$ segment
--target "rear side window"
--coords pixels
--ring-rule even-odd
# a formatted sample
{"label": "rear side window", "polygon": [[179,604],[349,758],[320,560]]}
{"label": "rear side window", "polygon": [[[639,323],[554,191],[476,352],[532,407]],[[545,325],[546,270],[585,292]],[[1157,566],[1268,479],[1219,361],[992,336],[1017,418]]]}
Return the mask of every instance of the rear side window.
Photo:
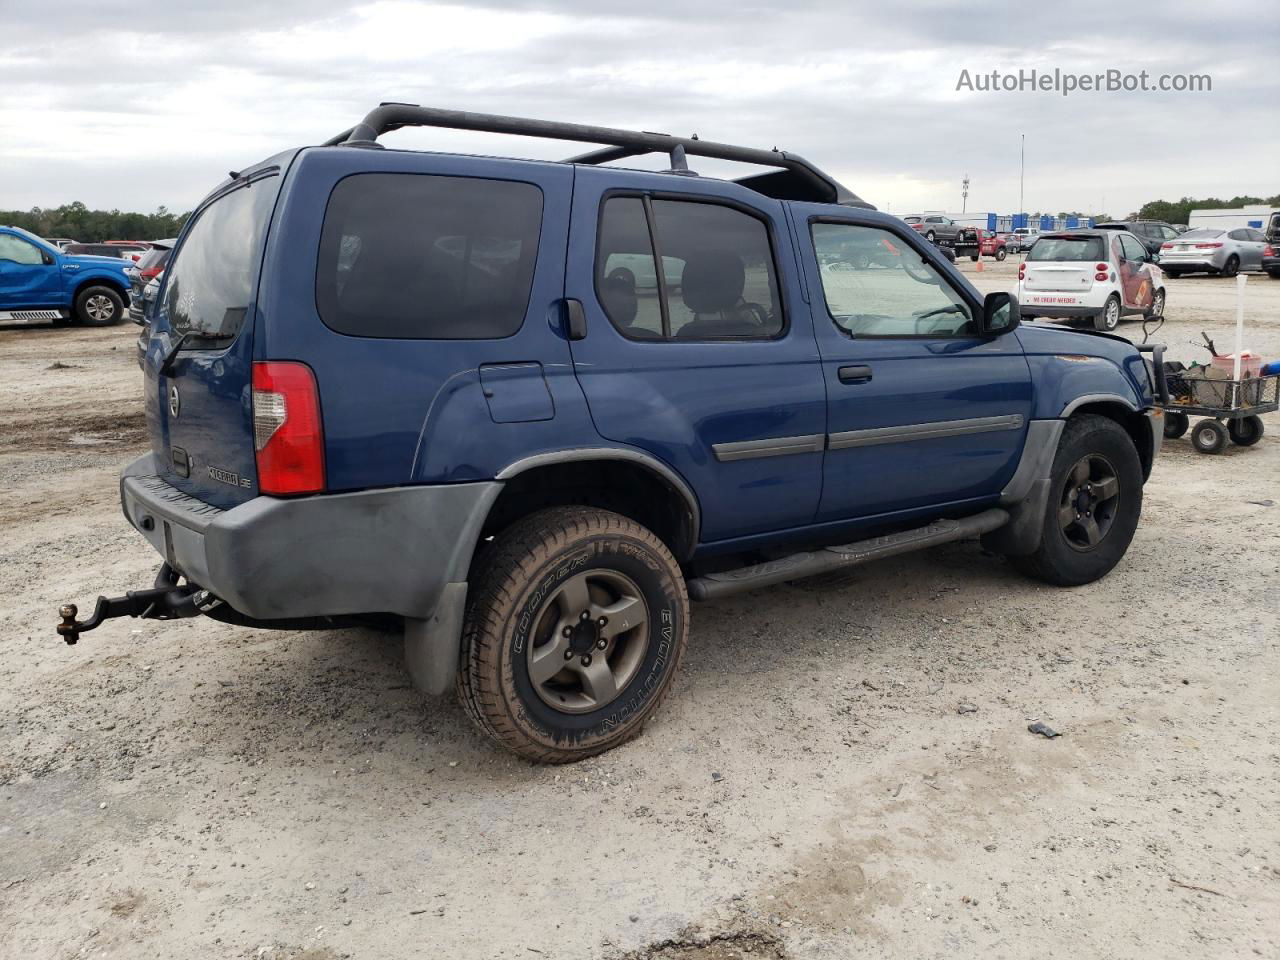
{"label": "rear side window", "polygon": [[164,305],[172,329],[179,334],[190,334],[194,339],[227,344],[239,333],[254,295],[254,283],[261,258],[265,234],[279,187],[279,176],[272,175],[252,181],[225,194],[200,210],[166,271]]}
{"label": "rear side window", "polygon": [[1102,237],[1040,237],[1032,247],[1027,257],[1028,261],[1092,261],[1109,259]]}
{"label": "rear side window", "polygon": [[542,191],[530,183],[417,174],[370,173],[348,176],[334,188],[326,210],[317,265],[316,302],[322,321],[334,331],[353,336],[420,339],[490,339],[510,336],[520,328],[527,311],[533,279],[542,214]]}
{"label": "rear side window", "polygon": [[716,203],[634,197],[609,197],[601,214],[596,265],[597,298],[616,327],[630,339],[699,340],[768,339],[782,334],[784,323],[768,229],[761,220],[740,210]]}

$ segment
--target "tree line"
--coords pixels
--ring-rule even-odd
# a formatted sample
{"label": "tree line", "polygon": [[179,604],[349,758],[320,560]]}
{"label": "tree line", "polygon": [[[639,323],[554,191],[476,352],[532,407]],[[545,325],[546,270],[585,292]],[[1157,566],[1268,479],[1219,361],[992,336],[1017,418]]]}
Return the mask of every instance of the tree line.
{"label": "tree line", "polygon": [[1141,207],[1136,218],[1162,221],[1174,224],[1187,224],[1191,211],[1195,209],[1238,208],[1248,205],[1265,204],[1280,206],[1280,194],[1267,198],[1248,196],[1237,196],[1227,200],[1212,197],[1200,199],[1185,197],[1173,202],[1161,200],[1148,202]]}
{"label": "tree line", "polygon": [[106,240],[155,240],[175,237],[191,213],[173,214],[162,205],[153,213],[148,214],[115,210],[90,210],[82,203],[77,201],[54,208],[35,207],[28,211],[0,210],[0,224],[20,227],[42,237],[70,238],[82,242],[98,242]]}

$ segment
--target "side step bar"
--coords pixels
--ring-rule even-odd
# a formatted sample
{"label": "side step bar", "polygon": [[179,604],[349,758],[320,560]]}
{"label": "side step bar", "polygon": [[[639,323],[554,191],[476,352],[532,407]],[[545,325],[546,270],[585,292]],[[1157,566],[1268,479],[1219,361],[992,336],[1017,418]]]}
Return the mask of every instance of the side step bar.
{"label": "side step bar", "polygon": [[923,527],[855,542],[792,555],[780,559],[695,578],[687,582],[689,597],[694,600],[710,600],[741,592],[822,573],[957,540],[977,537],[1003,526],[1011,516],[1004,509],[992,508],[976,515],[957,520],[949,519],[938,520]]}

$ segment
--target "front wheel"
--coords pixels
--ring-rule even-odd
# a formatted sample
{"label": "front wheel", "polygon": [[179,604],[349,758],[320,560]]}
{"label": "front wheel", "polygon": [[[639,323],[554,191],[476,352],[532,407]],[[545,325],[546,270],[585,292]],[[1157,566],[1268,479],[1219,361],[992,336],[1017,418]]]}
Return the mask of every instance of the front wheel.
{"label": "front wheel", "polygon": [[1237,445],[1247,447],[1258,443],[1264,434],[1264,424],[1260,417],[1254,415],[1230,421],[1228,428],[1230,439]]}
{"label": "front wheel", "polygon": [[1099,415],[1081,415],[1067,421],[1053,464],[1040,545],[1034,554],[1010,557],[1010,562],[1023,573],[1056,585],[1075,586],[1095,581],[1110,572],[1123,557],[1133,537],[1140,516],[1143,497],[1142,467],[1132,439],[1120,424]]}
{"label": "front wheel", "polygon": [[511,751],[536,762],[569,763],[602,752],[635,737],[669,691],[687,642],[688,598],[680,568],[663,542],[649,530],[620,515],[595,508],[559,507],[533,513],[500,534],[481,565],[467,614],[457,686],[460,700],[478,727]]}
{"label": "front wheel", "polygon": [[1228,443],[1228,431],[1222,424],[1215,420],[1205,419],[1196,424],[1192,431],[1191,438],[1193,447],[1199,452],[1209,454],[1216,454],[1221,453]]}
{"label": "front wheel", "polygon": [[1100,331],[1113,331],[1118,327],[1121,316],[1121,303],[1118,295],[1112,294],[1107,300],[1102,312],[1098,314],[1094,321],[1095,328]]}
{"label": "front wheel", "polygon": [[85,288],[76,296],[74,316],[78,322],[91,326],[105,326],[117,323],[123,316],[124,306],[122,297],[112,287],[98,285]]}

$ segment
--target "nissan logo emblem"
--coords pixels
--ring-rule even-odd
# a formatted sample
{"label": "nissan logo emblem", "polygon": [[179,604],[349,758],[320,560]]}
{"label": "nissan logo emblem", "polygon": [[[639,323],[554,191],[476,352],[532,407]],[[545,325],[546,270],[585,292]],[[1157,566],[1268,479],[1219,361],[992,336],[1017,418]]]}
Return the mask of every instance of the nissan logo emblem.
{"label": "nissan logo emblem", "polygon": [[181,406],[180,394],[176,385],[171,385],[169,392],[169,410],[172,418],[178,418]]}

